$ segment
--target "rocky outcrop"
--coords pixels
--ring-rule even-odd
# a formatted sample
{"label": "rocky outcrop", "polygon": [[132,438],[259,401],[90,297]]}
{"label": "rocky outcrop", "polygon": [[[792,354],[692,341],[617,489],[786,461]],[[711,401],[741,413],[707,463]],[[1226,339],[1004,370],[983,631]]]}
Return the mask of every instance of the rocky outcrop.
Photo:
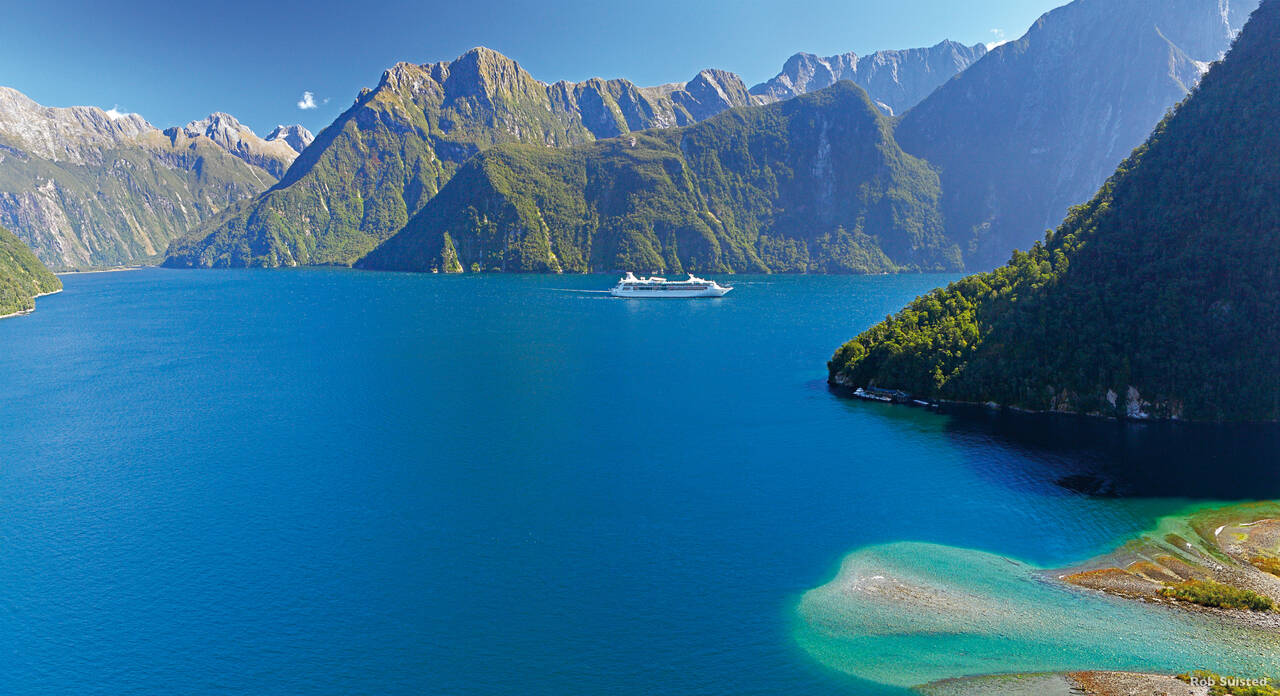
{"label": "rocky outcrop", "polygon": [[967,46],[948,40],[931,47],[900,50],[884,50],[862,57],[849,53],[826,57],[805,53],[797,53],[790,58],[776,77],[751,89],[751,95],[771,101],[792,98],[801,94],[825,88],[841,80],[851,80],[866,90],[876,104],[889,115],[901,114],[917,104],[944,83],[985,55],[988,49],[982,44]]}

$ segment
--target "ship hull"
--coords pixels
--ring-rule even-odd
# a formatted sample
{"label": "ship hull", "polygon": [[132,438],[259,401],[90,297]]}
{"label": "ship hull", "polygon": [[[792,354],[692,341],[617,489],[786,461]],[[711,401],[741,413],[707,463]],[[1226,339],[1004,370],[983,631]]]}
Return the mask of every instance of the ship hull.
{"label": "ship hull", "polygon": [[668,290],[626,289],[613,288],[610,292],[613,297],[651,299],[669,298],[673,299],[682,298],[711,298],[722,297],[732,290],[732,288],[716,287],[710,287],[705,289],[693,290]]}

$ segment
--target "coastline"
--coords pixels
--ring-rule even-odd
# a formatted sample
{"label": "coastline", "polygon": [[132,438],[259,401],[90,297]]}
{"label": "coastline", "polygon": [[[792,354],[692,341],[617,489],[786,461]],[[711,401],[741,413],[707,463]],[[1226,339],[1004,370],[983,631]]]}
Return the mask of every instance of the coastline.
{"label": "coastline", "polygon": [[53,274],[58,276],[69,275],[111,273],[137,271],[155,267],[156,266],[141,265],[143,266],[120,266],[100,268],[95,268],[83,270],[68,270],[58,271]]}
{"label": "coastline", "polygon": [[[31,308],[3,315],[0,315],[0,320],[28,315],[34,312],[36,308],[34,304]],[[33,301],[40,298],[61,293],[64,289],[60,288],[53,291],[38,294],[32,297]]]}
{"label": "coastline", "polygon": [[1225,505],[1206,503],[1160,518],[1154,528],[1140,533],[1113,549],[1066,568],[1037,567],[998,554],[933,544],[902,542],[859,549],[847,556],[835,578],[805,594],[797,608],[800,646],[826,666],[872,681],[909,688],[931,696],[1114,694],[1175,694],[1189,696],[1209,693],[1174,677],[1204,669],[1237,677],[1260,679],[1280,674],[1280,612],[1204,606],[1165,593],[1187,580],[1218,582],[1231,591],[1255,591],[1280,605],[1280,578],[1257,568],[1259,555],[1280,561],[1280,500]]}
{"label": "coastline", "polygon": [[[908,393],[908,399],[893,404],[900,406],[932,408],[946,414],[949,410],[974,412],[979,411],[1009,413],[1028,416],[1056,418],[1077,418],[1116,423],[1153,424],[1230,425],[1274,425],[1280,422],[1275,420],[1241,421],[1218,421],[1190,419],[1179,417],[1157,417],[1144,413],[1140,416],[1117,416],[1094,412],[1085,412],[1069,410],[1039,410],[993,402],[975,402],[923,397]],[[829,376],[827,383],[830,390],[838,396],[854,400],[859,398],[854,394],[861,387],[853,387]]]}

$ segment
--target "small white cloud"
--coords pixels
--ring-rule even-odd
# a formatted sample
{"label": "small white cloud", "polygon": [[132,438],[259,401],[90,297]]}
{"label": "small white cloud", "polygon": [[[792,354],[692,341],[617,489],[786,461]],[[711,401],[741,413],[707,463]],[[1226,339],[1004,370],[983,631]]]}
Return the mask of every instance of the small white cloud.
{"label": "small white cloud", "polygon": [[105,111],[105,113],[110,119],[115,120],[127,116],[127,112],[120,111],[118,105],[113,105],[113,107]]}
{"label": "small white cloud", "polygon": [[986,44],[987,49],[990,50],[1009,42],[1005,37],[1005,32],[1001,29],[991,29],[990,32],[993,36],[994,40]]}
{"label": "small white cloud", "polygon": [[314,98],[314,94],[310,91],[304,91],[301,99],[297,103],[297,107],[303,110],[316,109],[318,106]]}

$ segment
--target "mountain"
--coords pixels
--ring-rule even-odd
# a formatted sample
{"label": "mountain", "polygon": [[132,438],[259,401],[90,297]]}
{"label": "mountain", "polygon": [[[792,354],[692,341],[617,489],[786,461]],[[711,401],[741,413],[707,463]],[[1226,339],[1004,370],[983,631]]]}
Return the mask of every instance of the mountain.
{"label": "mountain", "polygon": [[1042,16],[1020,40],[999,46],[905,114],[895,134],[903,149],[930,162],[941,171],[947,232],[964,250],[969,268],[990,268],[1004,261],[1012,248],[1026,248],[1063,217],[1069,207],[1088,199],[1120,161],[1145,139],[1162,116],[1194,87],[1209,62],[1219,59],[1257,0],[1078,0]]}
{"label": "mountain", "polygon": [[163,131],[176,147],[181,147],[188,141],[202,136],[248,164],[263,169],[276,179],[281,178],[300,151],[282,139],[266,140],[259,137],[249,128],[227,113],[215,112],[204,119],[191,122],[181,128],[173,127]]}
{"label": "mountain", "polygon": [[957,269],[960,252],[942,236],[937,175],[922,162],[903,153],[892,139],[892,124],[856,85],[846,81],[825,90],[767,106],[735,109],[688,128],[648,131],[564,150],[511,144],[494,147],[467,163],[403,230],[357,264],[368,269],[526,271],[756,271],[877,272],[905,269]]}
{"label": "mountain", "polygon": [[20,239],[0,226],[0,317],[34,309],[34,299],[38,296],[59,291],[62,287],[61,281],[44,266]]}
{"label": "mountain", "polygon": [[957,401],[990,402],[1040,410],[1215,421],[1272,421],[1280,419],[1280,240],[1280,60],[1280,0],[1264,0],[1222,63],[1215,64],[1194,91],[1116,171],[1091,201],[1073,210],[1054,234],[996,271],[972,276],[923,297],[839,349],[829,364],[831,383],[848,386],[879,385]]}
{"label": "mountain", "polygon": [[385,72],[377,88],[363,91],[352,106],[319,135],[278,185],[251,202],[228,212],[170,246],[166,266],[267,266],[352,263],[401,228],[477,152],[500,143],[515,141],[562,148],[648,128],[682,126],[753,100],[740,79],[729,73],[705,70],[686,84],[642,89],[624,80],[540,83],[514,61],[490,49],[475,48],[452,62],[421,65],[402,63]]}
{"label": "mountain", "polygon": [[303,126],[295,124],[289,126],[279,125],[264,139],[269,142],[282,141],[299,154],[314,140],[313,134]]}
{"label": "mountain", "polygon": [[917,104],[948,80],[987,54],[986,45],[967,46],[948,40],[928,48],[880,51],[864,57],[849,53],[822,58],[809,53],[797,53],[787,60],[779,74],[767,82],[751,88],[750,93],[771,101],[788,99],[809,92],[825,88],[841,80],[851,80],[868,92],[873,100],[890,115],[901,114]]}
{"label": "mountain", "polygon": [[277,181],[269,171],[238,158],[202,133],[192,137],[180,129],[168,136],[135,114],[120,114],[92,107],[53,108],[41,106],[16,90],[0,87],[0,222],[26,242],[43,262],[54,268],[126,264],[160,254],[170,240],[234,202],[253,196]]}

